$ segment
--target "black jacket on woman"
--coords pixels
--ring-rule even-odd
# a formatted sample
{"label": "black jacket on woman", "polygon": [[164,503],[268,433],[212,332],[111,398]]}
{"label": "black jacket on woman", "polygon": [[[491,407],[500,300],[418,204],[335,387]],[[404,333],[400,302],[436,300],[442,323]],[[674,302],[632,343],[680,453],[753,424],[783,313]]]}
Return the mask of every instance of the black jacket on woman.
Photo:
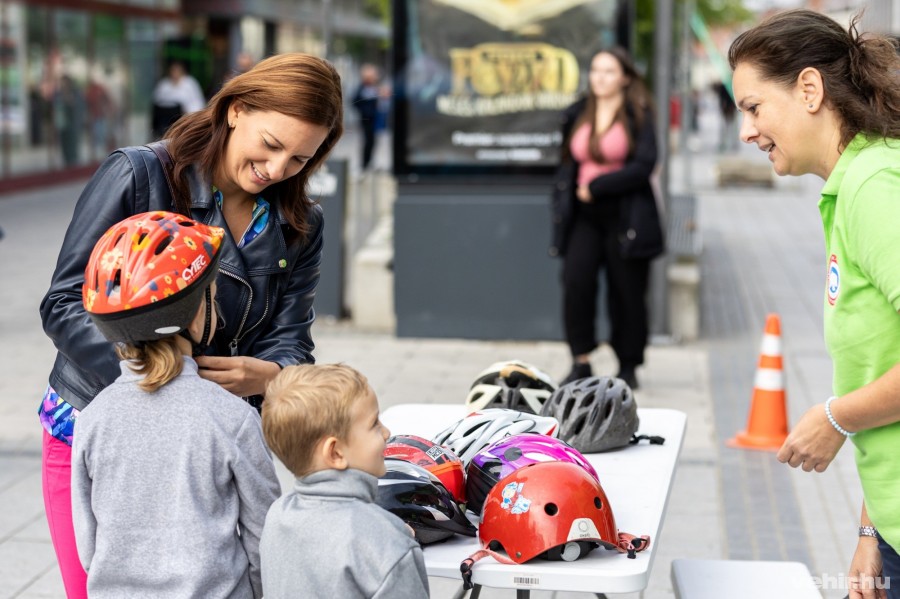
{"label": "black jacket on woman", "polygon": [[[188,172],[192,219],[227,230],[221,249],[216,299],[221,321],[209,353],[222,356],[248,356],[285,365],[313,362],[310,327],[314,319],[313,302],[319,277],[323,239],[323,216],[320,206],[309,206],[309,231],[306,241],[288,244],[291,229],[280,210],[277,198],[267,198],[271,206],[268,226],[251,243],[239,250],[211,193],[211,182],[194,168]],[[110,226],[134,214],[152,210],[175,210],[161,164],[150,147],[141,146],[118,150],[108,157],[88,183],[77,203],[61,249],[49,290],[40,305],[43,328],[59,351],[48,381],[61,397],[80,411],[121,373],[113,346],[96,328],[81,304],[85,268],[96,241]]]}
{"label": "black jacket on woman", "polygon": [[[659,217],[650,178],[657,160],[656,136],[652,113],[648,108],[645,112],[642,127],[638,130],[632,119],[629,132],[635,144],[621,169],[594,178],[588,186],[595,203],[619,201],[619,220],[618,233],[623,256],[627,258],[651,258],[661,254],[664,248]],[[555,176],[552,195],[553,233],[549,253],[554,256],[564,256],[575,213],[577,182],[579,164],[572,157],[569,151],[569,145],[574,126],[585,107],[586,99],[581,99],[563,112],[561,117],[562,139],[561,161]]]}

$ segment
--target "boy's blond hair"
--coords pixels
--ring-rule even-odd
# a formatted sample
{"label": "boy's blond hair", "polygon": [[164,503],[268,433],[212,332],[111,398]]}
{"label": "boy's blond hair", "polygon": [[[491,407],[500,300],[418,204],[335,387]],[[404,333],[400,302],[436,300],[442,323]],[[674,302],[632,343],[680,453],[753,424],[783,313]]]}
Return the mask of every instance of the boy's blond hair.
{"label": "boy's blond hair", "polygon": [[344,364],[286,366],[267,386],[262,409],[262,425],[265,438],[272,451],[294,475],[300,477],[310,472],[314,451],[321,440],[330,435],[342,440],[347,439],[351,425],[351,413],[353,405],[367,393],[369,388],[367,379],[358,371]]}

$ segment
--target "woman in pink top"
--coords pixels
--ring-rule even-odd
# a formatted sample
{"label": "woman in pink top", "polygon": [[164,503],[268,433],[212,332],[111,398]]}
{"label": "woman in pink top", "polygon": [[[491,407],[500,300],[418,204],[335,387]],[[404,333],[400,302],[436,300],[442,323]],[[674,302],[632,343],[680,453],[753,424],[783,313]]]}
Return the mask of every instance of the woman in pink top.
{"label": "woman in pink top", "polygon": [[563,256],[564,327],[574,364],[564,383],[591,376],[590,354],[597,346],[595,326],[599,274],[602,269],[606,275],[607,301],[611,329],[610,342],[619,362],[618,376],[634,388],[638,386],[635,369],[643,363],[648,334],[648,318],[646,304],[650,260],[663,251],[662,234],[650,180],[657,158],[657,152],[650,97],[628,54],[619,47],[598,52],[591,61],[588,92],[584,98],[566,110],[563,116],[563,154],[554,192],[554,239],[551,254]]}

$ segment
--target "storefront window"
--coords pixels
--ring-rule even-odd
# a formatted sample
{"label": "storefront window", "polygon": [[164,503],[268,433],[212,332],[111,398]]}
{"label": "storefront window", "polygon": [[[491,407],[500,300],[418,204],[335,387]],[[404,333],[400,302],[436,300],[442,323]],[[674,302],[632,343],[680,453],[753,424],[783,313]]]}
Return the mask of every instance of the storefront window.
{"label": "storefront window", "polygon": [[[149,116],[152,90],[159,77],[164,40],[179,36],[178,22],[161,13],[159,18],[133,18],[120,10],[102,11],[97,9],[98,3],[67,2],[65,7],[0,0],[0,181],[52,171],[82,167],[101,161],[116,147],[146,143],[150,138]],[[179,7],[175,0],[120,0],[117,4],[142,6],[162,11],[175,11]]]}
{"label": "storefront window", "polygon": [[88,35],[88,17],[87,13],[65,10],[55,10],[54,15],[55,43],[51,42],[51,92],[53,124],[57,134],[58,153],[54,163],[68,169],[86,162],[86,153],[85,118],[86,114],[85,89],[87,81],[88,63],[87,49]]}

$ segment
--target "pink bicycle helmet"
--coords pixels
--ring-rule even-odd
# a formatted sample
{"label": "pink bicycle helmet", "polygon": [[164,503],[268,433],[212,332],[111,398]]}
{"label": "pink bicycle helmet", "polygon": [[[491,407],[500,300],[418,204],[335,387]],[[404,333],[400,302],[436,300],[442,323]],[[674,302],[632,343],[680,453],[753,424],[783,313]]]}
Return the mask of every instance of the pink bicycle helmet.
{"label": "pink bicycle helmet", "polygon": [[485,499],[492,489],[499,481],[518,469],[531,464],[557,461],[573,463],[581,467],[593,477],[599,480],[596,470],[581,453],[562,440],[545,435],[530,433],[524,433],[503,438],[485,448],[476,454],[468,465],[466,481],[467,509],[480,516]]}

